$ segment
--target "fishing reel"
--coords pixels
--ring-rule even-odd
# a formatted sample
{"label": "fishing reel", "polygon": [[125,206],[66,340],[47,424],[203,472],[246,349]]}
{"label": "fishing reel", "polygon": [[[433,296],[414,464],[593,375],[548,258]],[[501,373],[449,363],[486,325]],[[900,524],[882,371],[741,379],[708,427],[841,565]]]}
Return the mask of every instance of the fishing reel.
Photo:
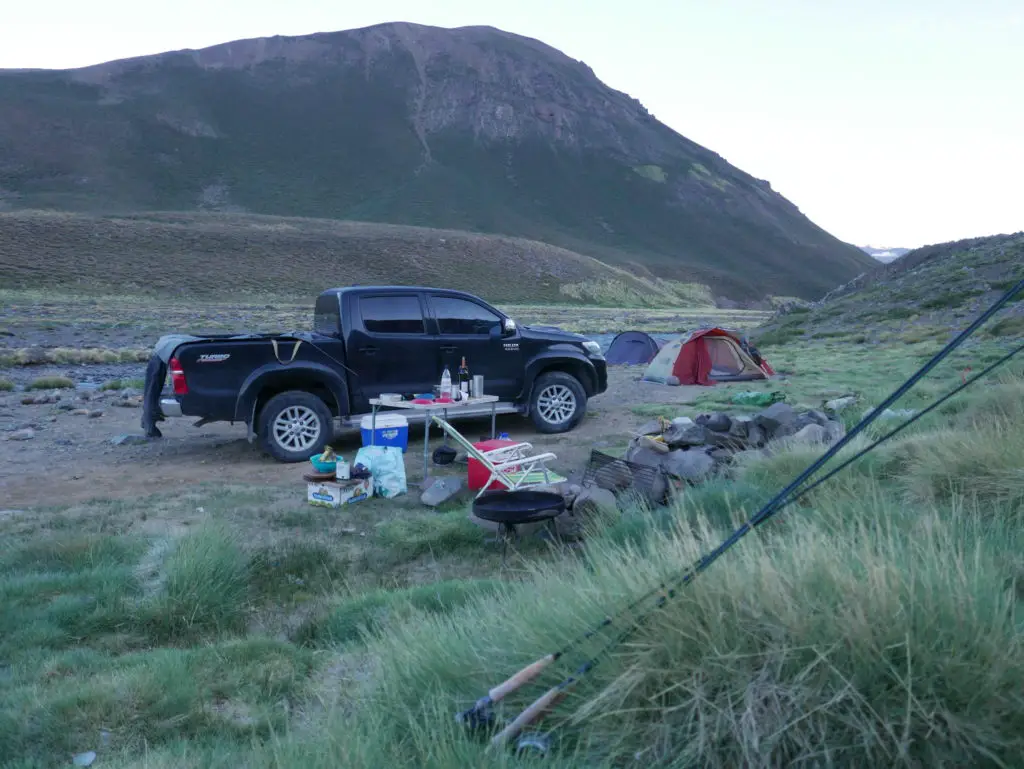
{"label": "fishing reel", "polygon": [[525,733],[519,737],[516,743],[516,755],[531,755],[542,756],[549,753],[553,745],[553,739],[551,733]]}
{"label": "fishing reel", "polygon": [[491,701],[489,697],[483,697],[470,708],[455,715],[456,722],[473,731],[492,731],[497,725],[497,717],[491,706]]}
{"label": "fishing reel", "polygon": [[[457,713],[455,717],[456,722],[473,732],[495,732],[499,726],[499,720],[491,706],[491,702],[488,697],[484,697],[467,710]],[[550,733],[531,732],[522,734],[515,742],[515,755],[534,755],[541,756],[549,753],[554,742]]]}

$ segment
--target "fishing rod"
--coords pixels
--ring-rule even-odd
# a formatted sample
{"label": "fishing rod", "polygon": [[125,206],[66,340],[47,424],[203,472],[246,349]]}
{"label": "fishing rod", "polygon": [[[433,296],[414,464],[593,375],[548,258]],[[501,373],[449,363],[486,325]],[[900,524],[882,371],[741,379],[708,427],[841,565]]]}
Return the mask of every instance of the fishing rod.
{"label": "fishing rod", "polygon": [[[796,490],[894,403],[1003,307],[1013,296],[1024,288],[1024,280],[1021,280],[943,348],[835,444],[718,546],[672,582],[670,587],[662,583],[637,599],[611,617],[607,617],[594,628],[569,643],[560,650],[538,659],[492,689],[469,709],[456,715],[457,720],[472,727],[488,725],[494,721],[491,706],[539,676],[543,671],[577,645],[611,624],[622,615],[641,604],[659,592],[664,592],[648,613],[653,613],[675,595],[677,589],[687,584],[706,569],[748,533],[771,518],[779,510],[832,476],[888,437],[881,439],[804,491],[790,498]],[[580,678],[599,663],[595,656],[586,662],[573,674],[541,696],[492,739],[492,745],[503,744],[553,705]],[[970,380],[971,384],[1015,355],[1018,349]],[[640,625],[642,617],[606,648],[619,644]],[[896,429],[893,435],[940,404],[936,403]],[[943,399],[947,399],[968,386],[966,382]]]}

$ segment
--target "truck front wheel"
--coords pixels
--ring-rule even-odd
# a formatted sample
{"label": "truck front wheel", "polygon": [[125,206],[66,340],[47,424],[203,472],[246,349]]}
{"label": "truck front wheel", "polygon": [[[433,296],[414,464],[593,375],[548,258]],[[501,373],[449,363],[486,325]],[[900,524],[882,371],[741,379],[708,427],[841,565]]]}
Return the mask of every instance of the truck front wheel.
{"label": "truck front wheel", "polygon": [[333,432],[333,422],[331,413],[326,404],[318,397],[308,392],[295,390],[274,395],[261,409],[258,419],[258,433],[264,449],[278,461],[291,463],[305,461],[312,455],[320,453],[331,439]]}
{"label": "truck front wheel", "polygon": [[550,372],[539,376],[534,385],[530,405],[530,415],[538,431],[542,433],[561,433],[573,429],[582,419],[586,413],[587,396],[582,384],[572,375],[562,372]]}

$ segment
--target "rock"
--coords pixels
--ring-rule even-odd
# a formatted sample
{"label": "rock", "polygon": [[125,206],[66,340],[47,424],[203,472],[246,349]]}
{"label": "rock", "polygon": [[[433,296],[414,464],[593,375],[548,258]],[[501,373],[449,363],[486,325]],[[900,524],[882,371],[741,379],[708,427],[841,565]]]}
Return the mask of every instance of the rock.
{"label": "rock", "polygon": [[810,424],[803,427],[789,438],[792,442],[807,444],[815,444],[826,443],[828,439],[828,432],[825,427],[817,424]]}
{"label": "rock", "polygon": [[747,417],[734,417],[731,421],[730,427],[728,432],[732,437],[740,439],[746,440],[748,436],[751,423],[751,419]]}
{"label": "rock", "polygon": [[748,424],[747,445],[753,448],[761,448],[766,444],[768,439],[764,430],[757,424],[752,421]]}
{"label": "rock", "polygon": [[720,464],[730,462],[735,455],[735,452],[726,448],[715,448],[708,452],[707,451],[709,457],[717,463]]}
{"label": "rock", "polygon": [[453,498],[463,490],[464,485],[462,476],[450,476],[442,478],[437,478],[421,493],[420,500],[422,504],[432,507],[436,507]]}
{"label": "rock", "polygon": [[837,420],[829,420],[825,426],[827,434],[827,440],[829,444],[834,444],[846,436],[846,429],[844,424]]}
{"label": "rock", "polygon": [[658,421],[652,421],[641,426],[636,432],[638,435],[660,435],[662,432],[662,423]]}
{"label": "rock", "polygon": [[111,439],[111,443],[116,446],[129,445],[137,445],[146,443],[150,440],[146,436],[137,434],[122,434]]}
{"label": "rock", "polygon": [[33,405],[34,403],[35,396],[24,396],[21,400],[21,405]]}
{"label": "rock", "polygon": [[574,517],[583,517],[596,514],[602,510],[609,511],[617,511],[617,501],[615,495],[609,490],[597,487],[587,487],[582,489],[576,498],[573,508]]}
{"label": "rock", "polygon": [[626,460],[632,463],[646,466],[657,467],[661,466],[662,458],[665,454],[642,445],[638,445],[629,447],[626,453]]}
{"label": "rock", "polygon": [[662,461],[662,466],[667,474],[692,482],[698,482],[705,479],[714,471],[715,461],[704,451],[693,449],[689,450],[676,450],[665,456]]}
{"label": "rock", "polygon": [[824,403],[824,408],[834,413],[840,413],[842,410],[856,402],[857,398],[856,396],[851,395],[830,400]]}
{"label": "rock", "polygon": [[708,429],[717,432],[728,432],[731,426],[731,420],[729,416],[723,413],[709,414],[697,416],[696,423],[702,425]]}
{"label": "rock", "polygon": [[824,427],[830,421],[828,415],[821,410],[809,410],[806,415],[809,418],[815,423]]}
{"label": "rock", "polygon": [[100,409],[95,409],[87,412],[87,416],[90,418],[98,418],[103,416],[104,411]]}
{"label": "rock", "polygon": [[7,436],[7,440],[14,441],[24,441],[32,439],[35,437],[35,431],[29,427],[24,429],[18,430],[11,433]]}
{"label": "rock", "polygon": [[680,380],[675,375],[671,375],[666,378],[666,385],[671,386],[680,386]]}
{"label": "rock", "polygon": [[56,405],[56,409],[63,411],[73,411],[76,407],[74,403],[70,401],[62,401]]}
{"label": "rock", "polygon": [[763,429],[767,438],[773,440],[791,434],[796,431],[793,427],[798,415],[793,407],[783,402],[777,402],[758,412],[754,418],[754,422]]}
{"label": "rock", "polygon": [[44,405],[57,402],[58,399],[53,396],[49,394],[45,394],[41,395],[33,396],[31,403],[35,405]]}
{"label": "rock", "polygon": [[72,415],[79,416],[88,416],[90,413],[89,409],[81,408],[76,408],[70,412]]}
{"label": "rock", "polygon": [[681,423],[678,424],[674,421],[671,427],[664,433],[664,442],[673,448],[704,445],[706,438],[706,431],[704,427],[691,421],[689,425]]}
{"label": "rock", "polygon": [[748,444],[748,440],[735,437],[730,433],[717,432],[708,430],[706,434],[706,443],[708,447],[721,448],[727,449],[735,451],[745,449]]}

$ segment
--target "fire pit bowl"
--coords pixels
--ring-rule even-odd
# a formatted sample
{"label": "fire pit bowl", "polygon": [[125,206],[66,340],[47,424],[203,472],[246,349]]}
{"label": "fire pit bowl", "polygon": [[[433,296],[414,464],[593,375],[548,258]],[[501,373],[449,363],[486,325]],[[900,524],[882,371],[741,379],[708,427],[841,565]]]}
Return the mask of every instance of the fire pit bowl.
{"label": "fire pit bowl", "polygon": [[544,522],[550,536],[555,536],[554,519],[565,511],[566,507],[563,496],[558,493],[527,489],[513,491],[493,490],[484,492],[473,502],[473,514],[483,520],[498,524],[498,538],[501,543],[502,562],[504,565],[509,540],[518,538],[516,526]]}
{"label": "fire pit bowl", "polygon": [[540,522],[556,517],[565,511],[565,501],[562,495],[554,492],[526,489],[513,491],[491,490],[483,493],[473,502],[473,512],[480,519],[508,526],[512,526]]}

